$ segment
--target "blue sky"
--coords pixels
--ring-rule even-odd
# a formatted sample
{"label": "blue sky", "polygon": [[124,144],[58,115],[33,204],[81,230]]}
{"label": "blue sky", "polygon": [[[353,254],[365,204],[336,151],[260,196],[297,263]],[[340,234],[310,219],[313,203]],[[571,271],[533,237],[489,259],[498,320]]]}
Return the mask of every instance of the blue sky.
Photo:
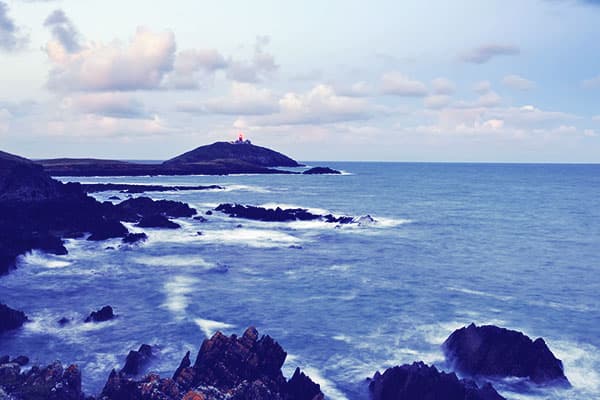
{"label": "blue sky", "polygon": [[591,0],[419,1],[222,1],[218,3],[176,0],[148,5],[148,1],[0,0],[0,148],[34,158],[66,156],[112,158],[163,159],[208,142],[233,139],[240,130],[256,143],[276,149],[302,160],[466,161],[515,162],[600,162],[600,2]]}

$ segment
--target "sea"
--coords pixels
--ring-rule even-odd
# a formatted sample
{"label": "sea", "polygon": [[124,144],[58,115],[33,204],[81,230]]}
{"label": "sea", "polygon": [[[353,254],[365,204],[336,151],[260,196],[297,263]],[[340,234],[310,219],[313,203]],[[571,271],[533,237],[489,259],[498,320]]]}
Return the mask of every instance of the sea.
{"label": "sea", "polygon": [[[18,269],[0,279],[0,297],[13,308],[25,310],[32,322],[0,339],[0,354],[28,355],[34,363],[46,364],[56,360],[81,366],[84,388],[88,394],[99,394],[112,368],[122,368],[127,353],[145,343],[153,345],[158,355],[149,369],[169,377],[189,349],[193,361],[202,341],[216,332],[241,335],[249,325],[276,339],[288,353],[283,373],[289,378],[297,365],[319,384],[328,399],[368,399],[368,378],[392,366],[421,361],[451,372],[440,346],[454,330],[469,324],[492,324],[523,332],[532,338],[543,337],[554,354],[561,359],[572,388],[535,387],[520,379],[496,379],[491,382],[506,399],[562,399],[585,400],[600,398],[600,165],[498,164],[334,162],[307,162],[310,166],[324,165],[344,171],[341,175],[283,175],[181,176],[60,178],[64,181],[175,185],[222,185],[223,190],[150,192],[145,196],[187,202],[208,220],[203,222],[187,218],[177,219],[181,230],[143,229],[128,225],[131,231],[148,233],[148,241],[137,246],[122,245],[118,239],[99,242],[66,240],[68,255],[56,256],[35,252],[20,258]],[[340,226],[322,221],[274,223],[231,218],[219,212],[205,213],[226,202],[266,207],[305,208],[315,213],[354,216],[371,216],[376,222]],[[89,312],[110,304],[119,317],[106,323],[82,323]],[[104,192],[92,195],[102,202],[112,196],[127,198],[122,192]],[[62,328],[56,322],[64,316],[74,321]]]}

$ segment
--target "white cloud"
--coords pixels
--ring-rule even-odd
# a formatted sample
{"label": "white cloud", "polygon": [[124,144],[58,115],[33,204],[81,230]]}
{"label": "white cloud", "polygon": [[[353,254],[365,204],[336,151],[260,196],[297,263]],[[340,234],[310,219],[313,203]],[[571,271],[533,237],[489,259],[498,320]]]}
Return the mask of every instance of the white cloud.
{"label": "white cloud", "polygon": [[434,93],[440,95],[451,95],[455,93],[456,87],[454,83],[448,79],[443,77],[437,78],[430,83]]}
{"label": "white cloud", "polygon": [[196,113],[194,112],[234,115],[258,115],[275,113],[279,108],[277,99],[270,90],[263,88],[259,88],[252,84],[237,82],[232,82],[231,87],[230,96],[212,99],[200,104],[187,103],[179,104],[177,109],[180,111]]}
{"label": "white cloud", "polygon": [[591,129],[585,129],[584,132],[584,136],[589,137],[596,137],[600,136],[598,134],[595,130]]}
{"label": "white cloud", "polygon": [[173,71],[168,74],[165,79],[165,87],[180,89],[195,89],[200,87],[208,80],[212,80],[216,71],[226,69],[227,63],[223,55],[215,49],[204,49],[202,50],[192,49],[180,51],[176,54]]}
{"label": "white cloud", "polygon": [[460,59],[465,62],[470,63],[481,64],[486,63],[496,57],[501,56],[508,56],[520,54],[520,49],[516,46],[503,44],[489,43],[491,44],[486,44],[473,49],[461,55]]}
{"label": "white cloud", "polygon": [[452,99],[450,96],[446,95],[433,95],[425,97],[424,102],[425,107],[432,109],[437,109],[445,107],[449,105]]}
{"label": "white cloud", "polygon": [[414,80],[398,72],[390,72],[384,74],[381,79],[381,83],[382,93],[385,94],[412,97],[424,97],[427,93],[427,89],[424,83],[417,80]]}
{"label": "white cloud", "polygon": [[476,83],[473,88],[473,90],[477,93],[481,95],[488,93],[492,91],[492,87],[491,82],[490,82],[486,80],[485,81],[481,81]]}
{"label": "white cloud", "polygon": [[146,28],[139,27],[130,42],[126,46],[116,41],[108,44],[92,42],[87,43],[78,51],[70,53],[59,40],[53,39],[46,46],[47,53],[54,66],[50,73],[48,84],[50,88],[61,91],[121,91],[159,88],[164,77],[173,67],[175,48],[175,38],[172,32],[155,33]]}
{"label": "white cloud", "polygon": [[600,75],[597,76],[587,80],[584,80],[582,83],[582,87],[587,89],[591,89],[600,88]]}
{"label": "white cloud", "polygon": [[532,81],[522,77],[518,75],[508,75],[503,78],[503,84],[511,89],[525,91],[530,90],[535,88],[535,83]]}
{"label": "white cloud", "polygon": [[149,114],[146,110],[142,102],[125,93],[119,92],[103,92],[99,93],[81,93],[66,98],[63,102],[63,107],[70,110],[84,113],[117,118],[148,118]]}
{"label": "white cloud", "polygon": [[80,114],[68,119],[52,119],[45,123],[44,129],[49,135],[64,136],[81,136],[83,131],[86,136],[95,137],[112,137],[129,138],[133,136],[146,136],[171,134],[177,131],[167,126],[166,122],[157,116],[150,119],[138,119],[122,118],[92,114]]}
{"label": "white cloud", "polygon": [[12,18],[8,14],[9,9],[7,5],[4,1],[0,1],[0,50],[9,51],[13,51],[18,50],[24,47],[28,40],[28,38],[16,24]]}
{"label": "white cloud", "polygon": [[370,96],[374,94],[374,90],[372,86],[368,83],[363,81],[359,81],[351,84],[350,86],[344,85],[336,85],[336,93],[343,96],[356,97],[365,97]]}
{"label": "white cloud", "polygon": [[276,63],[273,55],[265,51],[265,47],[269,44],[270,40],[269,36],[257,36],[254,48],[254,53],[251,60],[236,60],[232,58],[228,62],[227,77],[234,81],[253,83],[264,81],[274,73],[279,67]]}

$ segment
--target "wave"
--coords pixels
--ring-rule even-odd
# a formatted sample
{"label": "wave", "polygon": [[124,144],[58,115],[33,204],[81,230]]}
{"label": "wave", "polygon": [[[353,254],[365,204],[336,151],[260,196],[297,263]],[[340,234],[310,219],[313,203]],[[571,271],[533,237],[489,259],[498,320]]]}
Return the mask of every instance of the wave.
{"label": "wave", "polygon": [[178,317],[182,317],[189,304],[189,295],[195,291],[198,284],[198,280],[189,276],[181,275],[176,275],[173,279],[165,283],[163,290],[166,296],[166,299],[162,306],[178,316]]}
{"label": "wave", "polygon": [[495,299],[503,301],[509,301],[513,299],[513,297],[511,296],[504,296],[498,295],[491,293],[475,290],[464,288],[450,287],[445,288],[450,291],[458,292],[482,297],[486,297]]}
{"label": "wave", "polygon": [[72,261],[64,256],[59,256],[48,254],[37,250],[31,252],[20,257],[20,262],[30,265],[36,265],[52,269],[57,268],[64,268],[68,267],[72,265]]}
{"label": "wave", "polygon": [[339,400],[348,400],[346,396],[337,388],[335,384],[324,376],[319,370],[309,366],[304,365],[301,369],[306,375],[310,377],[312,381],[320,385],[321,390],[326,397],[329,398]]}
{"label": "wave", "polygon": [[223,244],[239,246],[247,246],[257,248],[270,248],[287,247],[300,244],[302,240],[294,236],[275,230],[256,229],[244,228],[235,228],[237,229],[217,230],[204,230],[202,235],[196,237],[195,240],[211,243]]}
{"label": "wave", "polygon": [[135,263],[151,266],[181,267],[195,267],[203,269],[210,269],[216,267],[215,263],[208,262],[199,257],[186,257],[178,255],[163,255],[161,256],[139,256],[132,259]]}
{"label": "wave", "polygon": [[235,325],[213,320],[198,318],[194,319],[194,321],[200,328],[204,333],[207,338],[211,337],[218,331],[222,331],[222,330],[235,328]]}
{"label": "wave", "polygon": [[227,185],[221,190],[218,191],[223,192],[228,192],[237,191],[257,193],[272,193],[272,190],[260,186],[250,185],[237,184],[233,184],[231,185]]}

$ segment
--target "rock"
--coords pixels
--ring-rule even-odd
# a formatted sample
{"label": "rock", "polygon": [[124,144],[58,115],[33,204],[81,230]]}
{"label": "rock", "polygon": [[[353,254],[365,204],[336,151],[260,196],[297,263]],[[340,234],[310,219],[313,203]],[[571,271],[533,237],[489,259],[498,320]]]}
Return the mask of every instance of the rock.
{"label": "rock", "polygon": [[130,351],[126,358],[126,362],[125,365],[121,371],[122,374],[134,376],[140,374],[153,357],[152,348],[146,344],[142,344],[137,351]]}
{"label": "rock", "polygon": [[[131,194],[135,194],[147,192],[183,191],[217,190],[225,188],[217,185],[201,186],[170,186],[154,185],[130,184],[100,183],[102,184],[82,184],[83,190],[88,193],[108,191],[121,191],[121,193]],[[112,196],[108,199],[115,200],[121,200],[116,196]]]}
{"label": "rock", "polygon": [[87,323],[92,322],[102,322],[110,320],[115,318],[117,316],[113,312],[113,310],[111,306],[108,305],[103,307],[97,311],[92,311],[88,317],[83,321]]}
{"label": "rock", "polygon": [[354,221],[356,223],[360,226],[367,226],[375,224],[377,221],[369,215],[367,214],[368,215],[357,217],[359,218],[355,218]]}
{"label": "rock", "polygon": [[213,212],[210,210],[208,210],[204,213],[207,215],[213,215]]}
{"label": "rock", "polygon": [[[112,200],[119,201],[121,200],[120,197],[116,196],[111,196],[107,199]],[[84,190],[85,189],[85,185],[81,185],[84,186]],[[89,190],[88,193],[90,192]]]}
{"label": "rock", "polygon": [[8,357],[10,356],[6,355],[4,356],[0,356],[0,365],[9,363],[10,358]]}
{"label": "rock", "polygon": [[22,326],[28,319],[26,315],[21,311],[15,310],[11,308],[4,304],[0,304],[0,334],[7,331],[16,329]]}
{"label": "rock", "polygon": [[327,167],[315,167],[307,170],[302,173],[304,174],[341,174],[341,172]]}
{"label": "rock", "polygon": [[322,220],[326,222],[333,223],[346,224],[354,222],[354,218],[344,216],[340,217],[336,217],[331,214],[325,215],[314,214],[305,209],[282,209],[278,207],[274,209],[269,209],[261,207],[245,205],[225,203],[219,205],[215,210],[226,214],[232,217],[271,222],[285,222],[301,220],[301,221]]}
{"label": "rock", "polygon": [[13,363],[15,363],[21,366],[24,366],[28,364],[29,362],[29,358],[25,356],[21,355],[10,361]]}
{"label": "rock", "polygon": [[58,324],[61,326],[63,326],[68,324],[72,321],[70,319],[66,317],[62,317],[62,318],[58,320]]}
{"label": "rock", "polygon": [[202,236],[204,234],[200,231],[198,231],[196,232],[198,236]]}
{"label": "rock", "polygon": [[298,368],[297,367],[291,379],[287,382],[286,391],[291,398],[299,400],[323,400],[324,398],[323,394],[320,389],[320,385],[315,383]]}
{"label": "rock", "polygon": [[122,240],[123,243],[128,244],[133,244],[146,241],[148,237],[147,236],[146,234],[142,232],[143,233],[130,233],[125,236]]}
{"label": "rock", "polygon": [[443,349],[448,360],[452,362],[457,371],[476,376],[522,377],[526,377],[536,384],[549,384],[570,385],[563,371],[562,362],[554,356],[541,337],[533,341],[523,333],[490,325],[477,327],[473,324],[453,332],[443,344]]}
{"label": "rock", "polygon": [[96,225],[94,232],[89,236],[87,240],[92,241],[100,241],[112,238],[125,236],[128,234],[128,230],[124,227],[122,223],[116,220],[104,220]]}
{"label": "rock", "polygon": [[146,216],[141,219],[136,226],[140,227],[149,228],[159,228],[176,229],[180,228],[180,225],[176,223],[171,221],[166,217],[162,215],[156,215]]}
{"label": "rock", "polygon": [[387,369],[382,375],[378,371],[370,382],[369,387],[373,400],[410,400],[414,399],[441,400],[504,400],[489,383],[479,388],[474,381],[466,380],[459,380],[454,373],[439,372],[434,366],[428,366],[421,362],[416,362],[411,365],[403,365]]}
{"label": "rock", "polygon": [[208,221],[205,217],[201,216],[197,216],[193,218],[193,219],[198,221],[202,223],[204,223]]}
{"label": "rock", "polygon": [[243,225],[242,224],[238,224],[237,223],[236,228],[240,229],[238,228],[243,228]]}
{"label": "rock", "polygon": [[137,222],[140,217],[148,216],[161,215],[174,218],[183,217],[191,217],[197,213],[195,209],[191,208],[188,204],[176,201],[166,200],[153,200],[147,197],[139,197],[126,200],[120,203],[115,206],[116,211],[116,215],[119,219],[130,222]]}
{"label": "rock", "polygon": [[47,399],[52,400],[84,400],[84,395],[81,390],[81,373],[76,365],[71,365],[65,369],[60,362],[56,362],[44,368],[34,366],[29,371],[21,373],[18,364],[7,364],[7,367],[0,367],[0,384],[4,389],[6,393],[16,399],[39,400]]}

